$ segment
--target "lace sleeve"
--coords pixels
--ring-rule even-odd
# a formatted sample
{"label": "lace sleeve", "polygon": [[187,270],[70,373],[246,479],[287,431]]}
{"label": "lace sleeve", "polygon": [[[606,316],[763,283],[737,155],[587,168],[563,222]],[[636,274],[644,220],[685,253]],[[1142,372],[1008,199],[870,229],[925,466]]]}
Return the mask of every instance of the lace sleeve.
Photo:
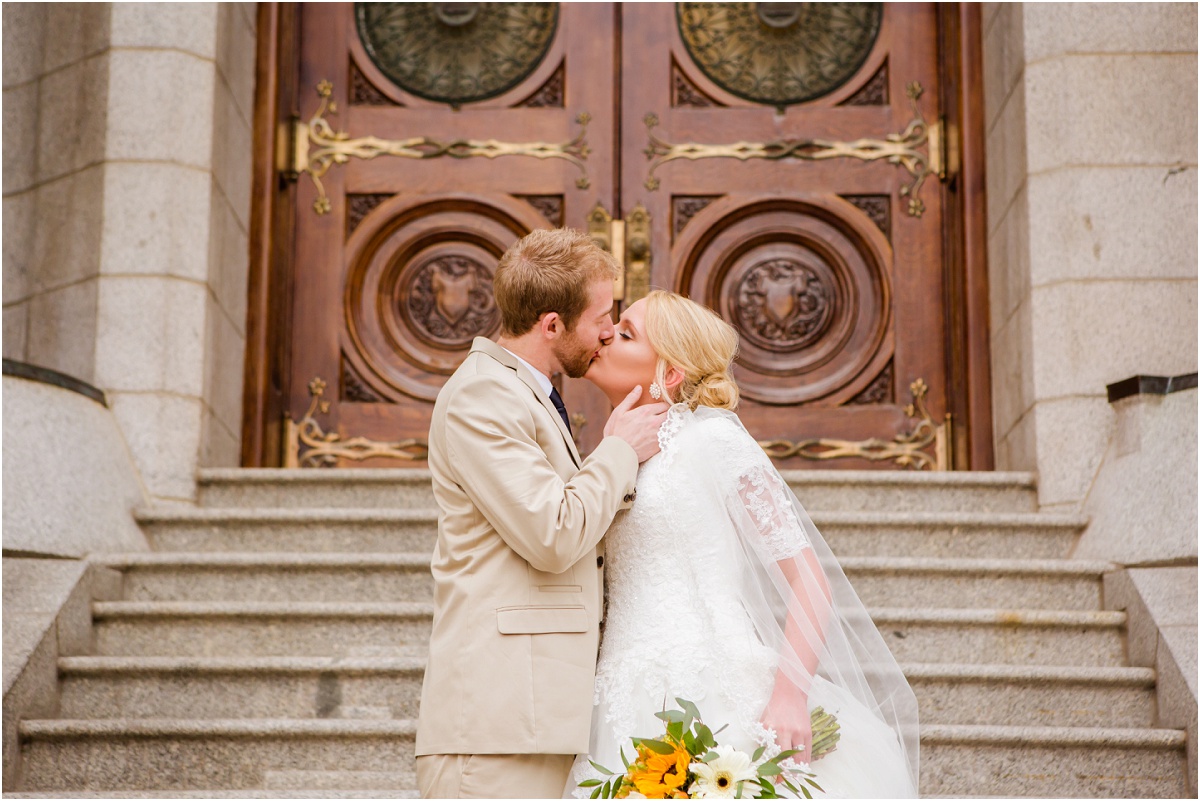
{"label": "lace sleeve", "polygon": [[698,460],[715,456],[723,492],[732,514],[743,517],[761,536],[765,554],[773,562],[793,557],[812,544],[796,511],[792,492],[761,448],[733,416],[705,420],[701,428],[704,435],[706,454],[688,454]]}
{"label": "lace sleeve", "polygon": [[791,491],[772,467],[761,465],[752,465],[738,477],[737,492],[742,503],[762,534],[767,555],[775,562],[795,556],[811,544],[792,506]]}

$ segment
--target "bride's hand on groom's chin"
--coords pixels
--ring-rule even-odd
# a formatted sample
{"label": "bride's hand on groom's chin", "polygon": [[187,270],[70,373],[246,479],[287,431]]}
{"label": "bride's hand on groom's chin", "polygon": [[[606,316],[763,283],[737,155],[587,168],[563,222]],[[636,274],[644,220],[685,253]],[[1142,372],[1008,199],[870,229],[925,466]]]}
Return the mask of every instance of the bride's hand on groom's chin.
{"label": "bride's hand on groom's chin", "polygon": [[604,428],[604,436],[615,436],[625,440],[634,450],[640,463],[644,462],[659,451],[658,432],[670,407],[662,402],[634,408],[642,394],[642,387],[638,384],[612,412]]}

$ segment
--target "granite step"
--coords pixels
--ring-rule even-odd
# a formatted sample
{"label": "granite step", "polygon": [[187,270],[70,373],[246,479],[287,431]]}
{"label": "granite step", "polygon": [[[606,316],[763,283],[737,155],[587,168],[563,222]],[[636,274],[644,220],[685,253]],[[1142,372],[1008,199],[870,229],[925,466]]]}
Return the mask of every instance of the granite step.
{"label": "granite step", "polygon": [[1149,668],[976,664],[927,664],[903,664],[903,669],[917,697],[922,724],[1014,725],[1119,728],[1149,727],[1155,724],[1155,671]]}
{"label": "granite step", "polygon": [[281,603],[124,601],[93,604],[96,649],[100,654],[114,656],[210,656],[369,655],[381,648],[424,647],[428,641],[432,616],[432,603]]}
{"label": "granite step", "polygon": [[178,600],[283,602],[290,601],[367,601],[376,602],[431,601],[433,588],[429,554],[379,553],[261,553],[249,552],[205,553],[162,552],[94,555],[92,560],[122,572],[124,601]]}
{"label": "granite step", "polygon": [[870,614],[897,662],[940,662],[1021,665],[1064,665],[1118,667],[1125,665],[1123,629],[1126,619],[1124,612],[999,609],[915,609],[894,608],[870,608]]}
{"label": "granite step", "polygon": [[1062,727],[929,725],[921,730],[921,794],[960,796],[968,794],[1005,797],[1150,798],[1178,798],[1187,795],[1184,731],[1141,728],[1078,728]]}
{"label": "granite step", "polygon": [[[125,600],[260,601],[365,601],[380,602],[432,600],[432,586],[428,554],[362,553],[208,553],[162,552],[94,555],[93,561],[122,572]],[[980,608],[1097,609],[1101,604],[1100,592],[1103,573],[1114,567],[1109,563],[1078,560],[985,560],[848,556],[839,562],[866,605],[873,606]]]}
{"label": "granite step", "polygon": [[[26,791],[77,791],[100,787],[117,792],[156,789],[171,791],[267,789],[268,777],[295,779],[300,772],[398,776],[412,773],[414,721],[273,720],[26,721],[19,724],[28,774]],[[922,793],[944,795],[996,795],[1008,797],[1180,797],[1185,791],[1185,732],[1172,730],[1007,726],[933,725],[922,726]]]}
{"label": "granite step", "polygon": [[840,558],[852,556],[878,556],[997,559],[1061,559],[1067,557],[1087,523],[1087,517],[1033,513],[950,512],[872,512],[814,512],[811,517],[835,554]]}
{"label": "granite step", "polygon": [[[124,601],[93,604],[97,650],[109,656],[225,656],[320,655],[360,656],[381,645],[421,647],[428,640],[433,605],[418,603],[293,603]],[[1122,666],[1124,654],[1122,631],[1126,615],[1120,612],[883,608],[869,610],[897,661]]]}
{"label": "granite step", "polygon": [[[1037,510],[1036,482],[1032,473],[962,472],[784,470],[783,475],[808,510],[842,510],[887,509],[895,511],[957,511],[1032,512]],[[364,508],[434,508],[429,470],[425,469],[371,469],[305,470],[223,468],[201,470],[198,477],[199,504],[206,507],[285,508],[318,507]]]}
{"label": "granite step", "polygon": [[[173,507],[156,507],[138,511],[137,519],[155,551],[213,552],[247,551],[268,552],[344,552],[431,553],[436,536],[437,513],[427,509],[196,509]],[[879,556],[1049,559],[1066,557],[1086,522],[1086,517],[1029,513],[955,512],[843,512],[814,512],[811,517],[837,556]]]}
{"label": "granite step", "polygon": [[1117,568],[1109,562],[1059,559],[950,559],[882,556],[843,556],[839,563],[866,606],[926,608],[1009,608],[1063,610],[1096,610],[1102,607],[1102,575]]}
{"label": "granite step", "polygon": [[154,507],[138,511],[136,518],[154,551],[209,552],[295,552],[432,553],[437,531],[437,512],[429,509],[221,509]]}
{"label": "granite step", "polygon": [[136,798],[157,799],[161,798],[240,799],[415,799],[420,797],[418,790],[395,790],[319,789],[299,789],[295,790],[212,790],[182,791],[166,790],[65,792],[4,792],[3,798],[59,799],[64,798]]}
{"label": "granite step", "polygon": [[25,791],[77,791],[103,788],[107,791],[169,790],[266,790],[268,774],[298,771],[345,771],[376,774],[415,773],[414,742],[416,723],[412,720],[304,720],[278,719],[190,720],[62,720],[24,720],[19,727],[25,764]]}
{"label": "granite step", "polygon": [[[364,658],[316,657],[203,658],[191,657],[69,657],[58,660],[62,683],[61,716],[69,718],[237,718],[242,717],[361,718],[367,709],[389,718],[416,718],[425,663],[423,656]],[[903,667],[917,695],[924,723],[1060,726],[1150,726],[1153,722],[1154,671],[1144,668],[1100,668],[949,664],[908,664]]]}

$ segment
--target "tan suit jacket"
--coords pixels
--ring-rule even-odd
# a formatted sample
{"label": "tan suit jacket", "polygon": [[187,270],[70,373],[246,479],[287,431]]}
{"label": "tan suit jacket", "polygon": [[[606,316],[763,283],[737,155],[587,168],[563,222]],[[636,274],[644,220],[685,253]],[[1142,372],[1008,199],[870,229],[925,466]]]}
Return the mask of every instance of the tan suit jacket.
{"label": "tan suit jacket", "polygon": [[603,585],[603,555],[599,543],[617,511],[632,504],[638,467],[636,452],[623,439],[606,437],[586,460],[582,460],[561,418],[529,370],[507,351],[485,338],[476,338],[469,356],[441,390],[434,408],[429,439],[429,459],[434,495],[440,509],[438,536],[432,562],[435,591],[433,626],[416,738],[416,754],[568,754],[588,752]]}

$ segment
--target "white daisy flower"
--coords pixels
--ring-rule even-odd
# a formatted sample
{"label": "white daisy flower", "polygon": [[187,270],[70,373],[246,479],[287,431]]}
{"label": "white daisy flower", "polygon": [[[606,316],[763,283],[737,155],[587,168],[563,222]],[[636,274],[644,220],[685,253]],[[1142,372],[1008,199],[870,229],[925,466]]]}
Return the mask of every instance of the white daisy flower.
{"label": "white daisy flower", "polygon": [[[749,755],[730,746],[717,746],[711,750],[718,754],[717,758],[704,762],[693,763],[691,770],[696,775],[696,779],[689,788],[689,795],[693,798],[736,798],[740,782],[757,780],[757,773]],[[756,797],[748,793],[744,793],[744,797]],[[747,787],[748,791],[754,787]]]}

